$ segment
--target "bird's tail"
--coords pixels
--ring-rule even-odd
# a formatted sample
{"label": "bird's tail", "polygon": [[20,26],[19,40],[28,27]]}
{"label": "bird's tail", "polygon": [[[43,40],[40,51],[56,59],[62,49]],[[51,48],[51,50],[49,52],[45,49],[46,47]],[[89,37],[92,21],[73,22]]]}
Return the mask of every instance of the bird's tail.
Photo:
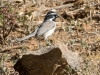
{"label": "bird's tail", "polygon": [[35,33],[34,32],[22,38],[17,40],[18,41],[22,41],[27,39],[33,36],[35,36]]}
{"label": "bird's tail", "polygon": [[17,40],[18,42],[19,40],[19,42],[27,39],[33,36],[35,36],[38,29],[38,27],[34,32],[22,38]]}

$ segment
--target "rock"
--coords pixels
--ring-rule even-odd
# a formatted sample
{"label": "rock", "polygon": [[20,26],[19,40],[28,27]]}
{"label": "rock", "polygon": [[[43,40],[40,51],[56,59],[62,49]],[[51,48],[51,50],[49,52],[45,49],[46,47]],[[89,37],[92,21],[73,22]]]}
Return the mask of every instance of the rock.
{"label": "rock", "polygon": [[52,49],[48,52],[44,54],[38,55],[31,54],[27,55],[25,55],[16,63],[14,67],[16,71],[18,71],[20,75],[52,75],[52,74],[54,70],[54,65],[59,61],[57,60],[61,59],[62,55],[62,53],[59,48],[54,48]]}
{"label": "rock", "polygon": [[61,75],[68,74],[66,75],[71,74],[78,75],[76,71],[75,73],[75,70],[71,68],[71,67],[67,61],[67,59],[62,57],[65,55],[62,55],[64,51],[63,52],[60,48],[56,47],[45,47],[45,48],[38,50],[34,51],[30,51],[26,52],[18,62],[14,65],[14,69],[19,72],[19,75]]}

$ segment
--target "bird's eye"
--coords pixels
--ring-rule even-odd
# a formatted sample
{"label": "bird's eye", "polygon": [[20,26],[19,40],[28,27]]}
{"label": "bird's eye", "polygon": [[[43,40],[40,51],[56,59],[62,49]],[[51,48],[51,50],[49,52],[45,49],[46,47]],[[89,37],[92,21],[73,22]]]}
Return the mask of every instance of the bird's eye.
{"label": "bird's eye", "polygon": [[57,18],[59,16],[55,14],[54,16]]}

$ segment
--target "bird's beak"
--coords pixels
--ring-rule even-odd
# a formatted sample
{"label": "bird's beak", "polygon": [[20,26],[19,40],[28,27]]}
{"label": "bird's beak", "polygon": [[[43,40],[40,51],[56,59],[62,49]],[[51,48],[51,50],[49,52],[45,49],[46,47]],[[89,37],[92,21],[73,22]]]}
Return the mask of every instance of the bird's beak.
{"label": "bird's beak", "polygon": [[65,19],[60,15],[57,16],[63,20]]}

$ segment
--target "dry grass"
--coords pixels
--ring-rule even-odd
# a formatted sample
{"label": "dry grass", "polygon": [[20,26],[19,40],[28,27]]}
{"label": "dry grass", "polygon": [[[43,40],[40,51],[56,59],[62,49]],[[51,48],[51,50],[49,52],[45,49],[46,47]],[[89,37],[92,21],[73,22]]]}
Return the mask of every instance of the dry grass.
{"label": "dry grass", "polygon": [[[74,52],[79,52],[80,56],[81,57],[82,57],[84,62],[83,63],[82,67],[81,72],[76,72],[80,75],[100,75],[100,1],[98,0],[66,0],[61,0],[57,1],[57,0],[48,1],[44,0],[42,1],[40,0],[40,2],[36,1],[32,3],[32,2],[28,0],[24,0],[27,1],[24,3],[20,0],[18,1],[14,0],[8,1],[10,0],[4,0],[5,2],[2,4],[5,5],[6,1],[9,6],[9,2],[12,5],[12,9],[16,19],[16,25],[14,25],[13,29],[5,39],[3,39],[3,31],[2,29],[3,25],[1,22],[1,16],[0,19],[0,40],[4,40],[2,41],[0,41],[0,64],[0,68],[1,66],[7,75],[14,74],[13,66],[20,54],[23,55],[23,53],[27,51],[28,50],[35,50],[39,48],[39,46],[38,41],[34,38],[33,37],[21,43],[16,42],[14,43],[13,44],[11,40],[15,40],[18,38],[24,37],[25,36],[34,31],[35,28],[43,21],[44,15],[48,10],[56,8],[59,15],[60,13],[61,17],[62,18],[57,19],[57,28],[52,36],[49,38],[52,43],[52,44],[56,45],[58,40],[62,42],[69,47],[68,48],[68,49]],[[41,40],[41,43],[44,45],[42,46],[47,46],[47,45],[44,40]],[[4,25],[6,26],[6,30],[4,31],[8,32],[10,26],[8,25]],[[68,3],[69,5],[65,7]],[[10,21],[9,18],[8,20]],[[71,4],[73,5],[70,5]],[[42,9],[44,10],[41,10]]]}

